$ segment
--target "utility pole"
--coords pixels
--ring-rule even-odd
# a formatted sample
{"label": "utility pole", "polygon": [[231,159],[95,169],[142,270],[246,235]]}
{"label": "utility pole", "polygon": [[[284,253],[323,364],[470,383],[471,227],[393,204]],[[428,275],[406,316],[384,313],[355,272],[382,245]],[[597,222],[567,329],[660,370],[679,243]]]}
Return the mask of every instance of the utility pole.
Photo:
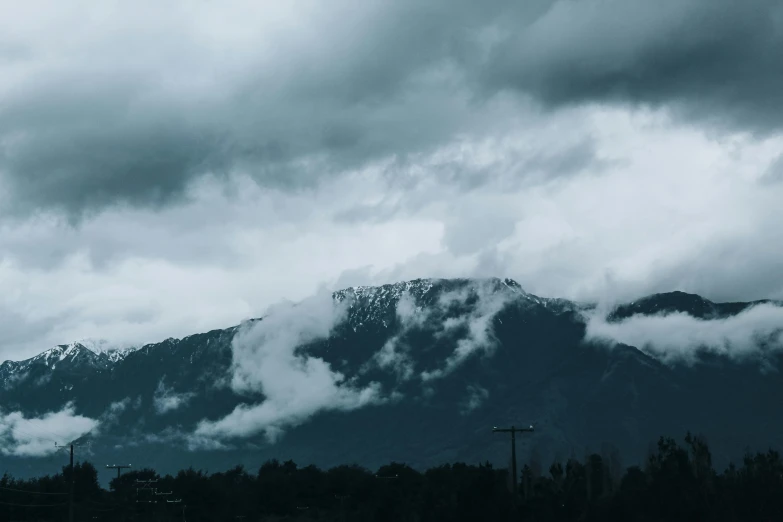
{"label": "utility pole", "polygon": [[117,503],[119,504],[122,502],[121,489],[120,478],[122,469],[127,469],[131,468],[131,464],[125,465],[119,465],[113,464],[115,465],[106,465],[106,469],[117,469],[117,481],[115,487],[115,494]]}
{"label": "utility pole", "polygon": [[70,444],[70,480],[69,503],[69,522],[74,522],[74,494],[75,484],[74,461],[74,445]]}
{"label": "utility pole", "polygon": [[513,425],[509,428],[501,428],[493,427],[493,433],[511,433],[511,448],[512,470],[511,469],[512,477],[512,492],[516,499],[517,467],[515,443],[515,437],[516,433],[529,432],[535,431],[532,425],[526,428],[517,428]]}
{"label": "utility pole", "polygon": [[74,522],[74,491],[75,483],[74,460],[74,447],[75,445],[72,441],[70,444],[63,446],[55,443],[55,446],[59,448],[68,448],[70,455],[70,462],[69,466],[70,472],[69,497],[68,505],[69,515],[69,522]]}
{"label": "utility pole", "polygon": [[108,469],[116,469],[117,471],[117,479],[119,479],[121,474],[121,470],[124,469],[129,469],[132,467],[130,464],[126,465],[119,465],[113,464],[115,465],[106,465],[107,470]]}

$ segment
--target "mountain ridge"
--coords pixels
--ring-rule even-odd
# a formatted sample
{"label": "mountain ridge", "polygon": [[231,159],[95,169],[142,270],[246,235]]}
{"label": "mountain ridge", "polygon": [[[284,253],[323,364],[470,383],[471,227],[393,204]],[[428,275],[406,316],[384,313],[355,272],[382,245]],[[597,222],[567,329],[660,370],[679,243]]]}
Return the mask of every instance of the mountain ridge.
{"label": "mountain ridge", "polygon": [[[47,356],[0,364],[0,449],[17,469],[38,465],[36,460],[13,455],[25,437],[13,435],[16,427],[30,434],[56,411],[66,420],[48,429],[59,434],[78,416],[94,420],[95,428],[72,436],[93,439],[94,456],[137,462],[141,450],[147,464],[167,469],[186,466],[196,458],[214,469],[238,463],[258,463],[259,458],[289,458],[319,465],[354,462],[366,465],[396,459],[425,467],[444,460],[486,460],[506,464],[505,444],[486,436],[486,427],[502,423],[533,423],[540,429],[519,447],[521,455],[535,448],[550,455],[612,440],[629,461],[642,457],[649,438],[673,430],[717,431],[723,441],[715,445],[716,458],[729,458],[739,447],[763,439],[749,427],[727,428],[714,420],[729,413],[752,424],[750,413],[773,412],[772,399],[783,398],[783,382],[772,373],[761,377],[754,361],[719,358],[697,367],[671,366],[639,346],[615,340],[610,348],[589,336],[592,320],[612,327],[638,317],[650,319],[673,313],[710,324],[710,301],[684,293],[655,294],[615,308],[626,318],[601,317],[594,304],[534,296],[512,280],[494,279],[420,279],[375,287],[352,287],[298,303],[275,306],[265,315],[230,327],[139,346],[113,362],[80,343],[61,345]],[[725,378],[746,384],[746,394],[725,396]],[[3,370],[34,360],[38,362],[9,377]],[[766,354],[768,366],[783,369],[776,351]],[[732,406],[722,413],[711,394]],[[734,319],[752,305],[727,310],[739,310]]]}
{"label": "mountain ridge", "polygon": [[[649,315],[656,313],[685,313],[697,318],[708,318],[725,317],[732,313],[738,313],[751,307],[762,304],[772,304],[783,307],[783,301],[764,299],[745,302],[714,302],[699,295],[675,290],[676,291],[653,293],[630,302],[615,305],[607,315],[609,321],[618,321],[629,318],[636,314]],[[370,285],[358,285],[336,290],[331,295],[339,301],[354,296],[372,301],[391,298],[398,299],[404,292],[411,292],[418,296],[422,296],[437,283],[461,283],[481,281],[487,281],[495,284],[497,290],[504,287],[516,292],[527,299],[543,306],[584,311],[596,308],[596,302],[579,302],[557,297],[542,297],[526,292],[519,283],[510,278],[462,279],[419,278],[411,280],[374,286]],[[61,356],[60,360],[69,355],[77,355],[79,348],[84,349],[98,356],[116,354],[114,358],[124,358],[127,354],[149,347],[158,346],[170,341],[183,341],[190,337],[217,331],[225,331],[241,327],[244,324],[259,321],[262,317],[248,319],[224,328],[216,328],[209,331],[187,335],[180,338],[169,337],[161,341],[145,343],[138,346],[121,345],[117,347],[99,348],[94,344],[107,344],[112,347],[111,341],[84,339],[54,346],[26,359],[7,359],[0,364],[13,363],[19,364],[44,359],[48,361],[57,356]]]}

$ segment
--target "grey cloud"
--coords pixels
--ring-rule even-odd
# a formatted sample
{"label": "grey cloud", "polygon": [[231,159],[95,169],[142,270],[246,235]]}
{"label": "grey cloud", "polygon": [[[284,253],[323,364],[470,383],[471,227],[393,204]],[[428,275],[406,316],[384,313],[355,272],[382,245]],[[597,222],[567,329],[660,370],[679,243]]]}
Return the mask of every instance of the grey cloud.
{"label": "grey cloud", "polygon": [[40,417],[26,418],[22,412],[11,412],[7,413],[0,411],[0,454],[29,457],[39,457],[49,455],[59,450],[53,443],[76,439],[98,428],[99,421],[75,413],[75,406],[71,403],[67,403],[59,412],[49,412]]}
{"label": "grey cloud", "polygon": [[30,58],[33,54],[28,46],[12,41],[0,41],[0,65],[4,62],[8,64]]}
{"label": "grey cloud", "polygon": [[[194,448],[207,447],[216,442],[262,434],[271,442],[276,441],[289,428],[303,423],[318,412],[332,410],[350,410],[385,402],[395,398],[382,396],[380,385],[374,382],[360,388],[356,386],[355,380],[334,370],[322,359],[311,355],[301,348],[316,340],[326,338],[335,326],[345,320],[351,299],[336,302],[330,293],[324,291],[299,303],[283,303],[270,308],[261,321],[245,324],[232,342],[233,361],[231,375],[231,386],[234,391],[247,397],[248,401],[238,406],[229,415],[217,420],[203,419],[187,443]],[[494,345],[491,320],[513,296],[513,292],[498,292],[491,281],[477,283],[465,291],[445,293],[438,303],[434,325],[440,335],[450,335],[459,330],[465,330],[465,335],[456,341],[454,352],[447,358],[443,367],[420,373],[423,381],[430,381],[447,375],[476,353],[490,351]],[[362,374],[373,366],[394,371],[400,380],[410,379],[414,374],[413,364],[406,352],[402,336],[411,329],[428,327],[431,317],[418,308],[410,294],[404,293],[397,302],[396,311],[402,330],[379,350],[361,369]],[[447,319],[445,313],[476,295],[479,299],[469,313]]]}
{"label": "grey cloud", "polygon": [[[7,102],[14,110],[3,110],[0,134],[5,138],[0,153],[0,172],[11,195],[5,203],[13,213],[28,214],[40,209],[64,210],[73,216],[119,203],[155,207],[183,197],[188,181],[194,176],[224,168],[226,159],[219,154],[219,143],[214,136],[203,137],[186,122],[169,123],[156,121],[155,108],[138,109],[141,115],[130,117],[124,110],[129,103],[121,89],[112,84],[93,87],[96,92],[88,93],[50,92],[43,87],[40,93],[21,94]],[[57,80],[53,78],[45,82],[53,86],[73,79]]]}
{"label": "grey cloud", "polygon": [[[432,205],[434,201],[448,201],[451,208],[458,205],[459,197],[471,193],[507,193],[565,182],[581,174],[600,175],[622,163],[614,158],[603,157],[596,140],[591,136],[581,115],[560,115],[544,119],[531,114],[529,119],[515,128],[498,131],[475,142],[460,142],[450,143],[427,154],[416,154],[386,162],[380,170],[379,185],[388,188],[372,202],[359,201],[337,211],[333,215],[336,222],[357,223],[372,223],[383,222],[402,215],[414,215]],[[490,239],[503,239],[502,231],[513,229],[513,221],[509,221],[510,209],[490,207],[458,213],[455,222],[447,224],[446,243],[456,253],[473,249],[477,238],[490,231]],[[501,218],[496,222],[489,223],[494,218]]]}
{"label": "grey cloud", "polygon": [[776,160],[772,162],[760,178],[760,182],[764,185],[773,185],[783,183],[783,153],[781,153]]}
{"label": "grey cloud", "polygon": [[[20,214],[55,207],[76,216],[119,203],[153,208],[118,208],[72,227],[24,217],[0,223],[0,266],[4,300],[0,307],[0,354],[34,353],[50,344],[93,335],[149,341],[231,323],[282,297],[299,299],[346,268],[370,265],[370,270],[345,275],[345,280],[375,283],[417,278],[509,275],[537,294],[589,299],[681,289],[727,300],[782,296],[778,167],[770,167],[764,187],[746,188],[754,162],[728,157],[735,152],[759,157],[770,152],[732,139],[728,147],[647,113],[598,107],[538,111],[536,100],[551,108],[598,101],[661,104],[692,116],[715,102],[713,114],[742,125],[764,104],[767,123],[778,116],[767,95],[779,65],[762,70],[776,40],[774,16],[748,30],[775,7],[769,2],[660,2],[651,7],[638,1],[524,2],[397,2],[385,4],[336,3],[308,27],[305,9],[295,23],[310,35],[255,40],[253,27],[161,17],[169,37],[138,38],[138,20],[122,20],[126,40],[91,36],[93,27],[77,32],[85,47],[66,46],[55,64],[58,48],[43,48],[37,35],[10,44],[0,29],[0,48],[21,50],[0,63],[0,207],[13,204]],[[598,176],[582,176],[608,166],[604,153],[627,157],[631,166]],[[772,45],[751,56],[739,43],[760,47],[765,38]],[[656,195],[659,187],[676,187],[674,197]],[[206,27],[239,39],[199,33]],[[711,36],[692,24],[700,15]],[[253,177],[253,189],[235,180]],[[529,180],[550,182],[542,187],[525,185]],[[738,23],[725,25],[721,12]],[[617,277],[601,280],[603,270]]]}
{"label": "grey cloud", "polygon": [[465,211],[457,213],[454,219],[447,224],[444,231],[443,242],[447,249],[455,255],[461,255],[470,254],[482,250],[486,245],[499,242],[513,233],[515,226],[515,217],[496,209],[485,208],[474,214]]}
{"label": "grey cloud", "polygon": [[382,369],[390,369],[394,371],[400,380],[409,380],[413,375],[413,362],[408,354],[405,350],[405,346],[401,346],[399,336],[395,336],[388,340],[378,352],[373,357],[372,361],[363,367],[363,369],[369,369],[373,364]]}
{"label": "grey cloud", "polygon": [[[263,186],[289,189],[316,185],[321,178],[378,159],[396,157],[402,160],[448,142],[457,135],[481,135],[511,127],[522,106],[495,93],[510,85],[554,104],[572,98],[589,101],[597,96],[593,91],[579,99],[579,82],[564,77],[572,71],[573,53],[616,51],[596,29],[614,28],[606,15],[616,11],[613,5],[601,4],[588,16],[568,14],[579,6],[546,0],[518,4],[497,0],[478,5],[471,1],[401,2],[379,6],[351,2],[337,3],[332,9],[303,14],[303,26],[311,30],[329,26],[330,32],[315,43],[299,34],[273,42],[280,47],[272,59],[263,53],[265,40],[221,50],[230,60],[199,40],[197,22],[190,30],[182,20],[173,20],[170,34],[149,39],[129,38],[144,25],[131,16],[124,32],[104,40],[97,36],[88,51],[80,50],[56,67],[39,48],[20,60],[32,70],[0,95],[0,184],[5,185],[7,210],[24,216],[41,209],[58,209],[74,219],[116,204],[156,208],[185,198],[191,181],[208,173],[222,178],[234,172],[250,173]],[[561,173],[578,171],[592,158],[588,143],[560,157],[533,156],[531,164]],[[651,37],[660,25],[699,14],[702,4],[691,3],[691,9],[671,8],[652,30],[623,32],[628,38]],[[627,11],[630,25],[641,23],[649,13],[635,2]],[[634,67],[647,56],[626,55],[617,67]],[[552,30],[567,36],[569,45],[552,43]],[[585,74],[603,75],[602,62],[590,65]],[[458,183],[479,183],[482,176],[459,177]],[[556,94],[563,85],[574,85],[575,93]],[[675,53],[683,43],[674,37],[668,44]],[[510,49],[524,41],[522,56]],[[31,46],[40,45],[38,35],[29,35]],[[130,52],[140,58],[115,59]],[[703,73],[686,69],[697,81]],[[644,42],[626,47],[646,50]]]}
{"label": "grey cloud", "polygon": [[108,410],[108,414],[115,416],[117,416],[124,412],[131,403],[130,397],[127,397],[121,401],[117,401],[110,404]]}
{"label": "grey cloud", "polygon": [[635,316],[616,323],[607,322],[602,313],[589,314],[587,323],[586,340],[622,343],[637,347],[667,362],[694,363],[699,350],[706,350],[738,359],[763,358],[767,351],[783,349],[783,307],[763,303],[746,310],[738,315],[724,319],[702,320],[683,313],[653,316]]}
{"label": "grey cloud", "polygon": [[537,151],[521,164],[520,170],[524,172],[525,177],[532,177],[536,174],[545,181],[554,180],[560,180],[580,173],[588,169],[594,173],[599,172],[608,167],[619,164],[616,160],[611,160],[599,157],[593,139],[582,139],[573,144],[568,144],[560,150],[546,151]]}
{"label": "grey cloud", "polygon": [[704,295],[715,301],[751,301],[761,299],[783,299],[783,282],[780,277],[783,272],[783,258],[780,253],[783,242],[783,229],[775,222],[769,221],[754,227],[753,233],[716,242],[675,263],[660,263],[658,267],[642,285],[625,285],[624,292],[631,291],[640,294],[648,294],[657,291],[678,289]]}
{"label": "grey cloud", "polygon": [[779,112],[769,108],[783,106],[783,70],[779,58],[779,50],[783,45],[783,5],[774,0],[669,0],[658,2],[639,0],[585,0],[554,2],[549,10],[525,29],[520,29],[516,19],[506,23],[506,36],[497,42],[483,75],[490,88],[522,90],[551,107],[597,101],[669,106],[682,116],[705,119],[722,126],[741,127],[757,131],[773,131],[783,124]]}
{"label": "grey cloud", "polygon": [[53,333],[59,321],[67,320],[71,315],[67,312],[61,312],[48,317],[37,317],[18,309],[14,309],[11,304],[0,303],[0,362],[7,360],[20,360],[26,357],[35,355],[48,347],[39,345],[31,351],[20,351],[19,347],[24,346],[46,334]]}
{"label": "grey cloud", "polygon": [[249,324],[236,334],[232,343],[233,360],[231,385],[233,390],[249,397],[263,395],[261,402],[240,404],[230,414],[216,421],[204,420],[200,422],[190,442],[192,446],[202,447],[211,440],[218,441],[262,433],[271,442],[277,440],[287,428],[301,424],[318,412],[332,410],[350,410],[382,402],[379,385],[375,382],[363,388],[356,387],[352,381],[330,367],[323,359],[309,355],[299,348],[309,342],[327,337],[332,328],[345,318],[349,300],[339,303],[332,299],[331,293],[322,292],[297,304],[282,303],[271,308],[261,321]]}
{"label": "grey cloud", "polygon": [[[327,337],[333,328],[345,319],[350,299],[337,303],[327,291],[296,304],[284,303],[271,308],[261,321],[247,325],[234,337],[231,388],[251,400],[260,395],[264,397],[260,401],[241,404],[230,414],[218,420],[201,420],[189,444],[194,447],[201,447],[212,442],[252,436],[262,432],[270,443],[282,436],[287,428],[301,424],[317,412],[331,410],[350,410],[394,400],[394,395],[383,397],[378,383],[372,383],[362,388],[356,387],[354,379],[337,372],[321,359],[308,354],[300,348],[313,341]],[[494,345],[491,322],[497,312],[514,296],[511,291],[498,293],[490,281],[476,283],[465,291],[445,293],[434,310],[424,313],[409,294],[404,292],[395,306],[401,329],[398,335],[389,340],[360,370],[362,374],[372,367],[392,370],[400,380],[411,379],[415,371],[403,339],[405,333],[416,328],[436,328],[438,335],[451,335],[458,330],[465,330],[464,336],[456,340],[454,352],[447,358],[443,367],[422,372],[420,376],[424,382],[446,376],[475,354],[489,352]],[[455,306],[463,304],[474,295],[479,299],[469,313],[446,319],[446,314]]]}
{"label": "grey cloud", "polygon": [[[95,41],[81,61],[69,55],[62,66],[46,62],[46,53],[34,53],[29,64],[34,71],[5,91],[0,106],[0,171],[12,196],[6,203],[19,214],[50,207],[76,215],[120,203],[155,207],[184,197],[189,180],[206,173],[221,174],[237,169],[249,170],[263,185],[288,187],[313,184],[325,171],[351,167],[372,158],[422,149],[482,119],[481,110],[464,104],[458,73],[448,66],[454,53],[459,54],[474,25],[473,16],[492,10],[466,2],[423,5],[416,2],[401,2],[382,7],[346,2],[316,13],[302,13],[308,38],[313,30],[330,27],[329,34],[315,43],[300,35],[274,42],[281,47],[273,60],[263,55],[262,41],[231,50],[244,65],[242,74],[230,69],[193,34],[182,35],[184,24],[173,21],[172,35],[128,42],[125,31],[113,39]],[[130,52],[146,58],[120,60],[116,57]],[[129,18],[127,31],[132,33],[139,21]],[[174,56],[179,66],[170,69]],[[223,74],[219,83],[211,75]]]}
{"label": "grey cloud", "polygon": [[100,416],[97,420],[98,424],[92,431],[93,435],[98,435],[100,431],[104,430],[109,427],[117,424],[122,415],[132,403],[132,402],[129,396],[119,401],[112,402]]}
{"label": "grey cloud", "polygon": [[470,385],[467,389],[468,395],[467,399],[463,402],[461,414],[465,415],[479,408],[489,397],[489,391],[478,385]]}
{"label": "grey cloud", "polygon": [[172,388],[167,387],[163,379],[161,379],[158,384],[153,397],[153,405],[157,414],[160,415],[176,410],[186,405],[196,395],[191,392],[184,392],[178,393]]}
{"label": "grey cloud", "polygon": [[[442,294],[437,303],[424,308],[417,306],[414,298],[407,291],[401,295],[396,306],[399,329],[363,367],[361,371],[365,372],[374,367],[393,371],[399,380],[404,381],[418,375],[423,383],[444,377],[455,370],[473,356],[490,354],[496,344],[493,332],[493,319],[509,302],[524,295],[515,290],[499,291],[495,280],[475,280],[463,289]],[[405,340],[407,335],[416,330],[428,330],[438,338],[447,338],[454,341],[454,351],[446,357],[442,367],[421,370],[416,374],[415,364]],[[462,306],[475,299],[469,310],[453,316],[454,308]]]}
{"label": "grey cloud", "polygon": [[408,353],[409,348],[402,340],[403,336],[412,328],[421,328],[430,318],[432,310],[428,308],[423,308],[416,305],[415,298],[407,291],[401,295],[396,305],[396,314],[399,321],[400,331],[385,342],[382,348],[361,368],[364,372],[375,366],[384,369],[390,369],[394,371],[399,379],[404,381],[414,377],[414,362]]}
{"label": "grey cloud", "polygon": [[334,282],[332,286],[335,288],[340,289],[358,286],[370,286],[373,281],[372,272],[373,274],[372,266],[364,266],[355,268],[343,270]]}
{"label": "grey cloud", "polygon": [[460,291],[446,293],[439,298],[439,307],[447,309],[455,304],[464,304],[474,294],[478,299],[470,311],[459,316],[446,318],[442,323],[439,335],[445,335],[458,329],[465,328],[467,332],[465,336],[457,340],[455,349],[446,359],[443,367],[430,370],[426,370],[421,373],[422,381],[428,381],[444,377],[455,370],[467,360],[477,354],[490,354],[496,345],[493,330],[493,319],[511,300],[521,296],[512,292],[498,291],[495,284],[490,281],[480,281]]}

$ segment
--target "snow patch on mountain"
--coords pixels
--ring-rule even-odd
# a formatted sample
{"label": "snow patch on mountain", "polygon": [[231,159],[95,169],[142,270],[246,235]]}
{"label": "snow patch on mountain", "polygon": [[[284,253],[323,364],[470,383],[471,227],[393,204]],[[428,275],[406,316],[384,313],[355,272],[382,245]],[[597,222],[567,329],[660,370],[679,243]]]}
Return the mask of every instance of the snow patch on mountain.
{"label": "snow patch on mountain", "polygon": [[85,339],[67,344],[54,346],[31,358],[20,361],[6,361],[0,366],[8,375],[29,369],[30,365],[39,364],[54,369],[61,363],[81,361],[88,363],[106,362],[111,363],[117,363],[140,348],[133,346],[111,344],[104,340]]}
{"label": "snow patch on mountain", "polygon": [[[548,307],[565,310],[567,302],[553,302],[525,292],[518,283],[510,279],[491,278],[480,280],[419,280],[391,285],[376,292],[352,289],[345,291],[345,295],[379,295],[385,296],[384,307],[393,306],[395,323],[397,330],[361,369],[360,373],[366,373],[374,366],[384,370],[392,370],[402,382],[414,378],[415,370],[414,358],[405,340],[412,332],[425,330],[434,334],[436,338],[455,338],[455,350],[445,359],[443,367],[422,369],[417,373],[423,382],[444,377],[452,372],[474,355],[490,353],[496,343],[493,334],[494,320],[498,313],[513,302],[525,307]],[[364,302],[358,301],[355,306],[379,306],[373,298]],[[375,312],[366,315],[377,316],[382,312]]]}

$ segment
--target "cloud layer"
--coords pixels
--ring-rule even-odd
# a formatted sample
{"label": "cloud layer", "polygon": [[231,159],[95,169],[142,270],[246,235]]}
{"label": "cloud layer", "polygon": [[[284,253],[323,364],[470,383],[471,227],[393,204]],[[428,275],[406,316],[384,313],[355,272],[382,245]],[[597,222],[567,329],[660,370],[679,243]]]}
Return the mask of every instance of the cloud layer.
{"label": "cloud layer", "polygon": [[185,406],[196,394],[192,392],[182,392],[178,393],[172,388],[166,387],[164,380],[160,380],[153,396],[153,405],[157,414],[161,415],[178,409]]}
{"label": "cloud layer", "polygon": [[64,445],[89,433],[99,426],[99,421],[75,413],[75,406],[71,403],[67,403],[60,411],[47,413],[40,417],[28,418],[21,412],[0,412],[0,451],[5,455],[10,455],[22,457],[41,457],[55,453],[58,449],[55,443]]}
{"label": "cloud layer", "polygon": [[373,3],[339,0],[326,7],[310,0],[262,4],[241,0],[213,3],[139,1],[125,5],[54,4],[40,1],[0,8],[0,350],[0,359],[27,357],[55,344],[96,337],[135,344],[236,324],[282,299],[301,300],[323,285],[374,284],[424,277],[508,276],[538,295],[613,302],[658,291],[685,290],[719,301],[783,297],[781,115],[783,80],[776,53],[783,39],[780,3],[772,0],[666,0],[652,4],[642,0],[449,1]]}
{"label": "cloud layer", "polygon": [[448,311],[453,305],[464,306],[473,298],[477,299],[469,310],[458,315],[445,317],[440,325],[441,330],[436,333],[437,337],[451,337],[455,331],[464,330],[465,334],[457,336],[454,350],[445,360],[444,367],[422,372],[421,377],[425,382],[447,376],[473,355],[490,353],[496,344],[493,335],[493,319],[510,301],[521,296],[511,289],[499,289],[491,282],[478,282],[458,291],[448,292],[440,296],[438,306],[441,312]]}
{"label": "cloud layer", "polygon": [[767,304],[761,304],[750,308],[735,316],[723,319],[701,320],[684,313],[676,313],[653,316],[633,316],[619,322],[607,322],[602,314],[598,313],[589,316],[585,339],[590,341],[622,343],[640,348],[666,362],[696,362],[699,351],[706,351],[724,355],[737,360],[763,358],[766,353],[783,351],[783,307]]}
{"label": "cloud layer", "polygon": [[264,398],[239,405],[228,415],[216,421],[202,421],[195,432],[194,442],[200,444],[202,438],[226,439],[264,434],[269,442],[274,442],[286,428],[296,426],[318,412],[333,410],[348,411],[381,401],[379,386],[374,383],[362,388],[356,387],[349,378],[334,370],[321,358],[310,355],[305,351],[307,343],[326,338],[334,326],[344,319],[348,303],[335,301],[327,291],[296,304],[280,304],[269,311],[262,320],[246,326],[236,334],[232,343],[233,359],[231,387],[236,393]]}
{"label": "cloud layer", "polygon": [[423,152],[462,133],[472,133],[509,122],[508,110],[519,102],[500,101],[505,91],[554,107],[594,102],[623,102],[670,107],[679,115],[750,129],[779,129],[783,120],[767,107],[782,105],[783,80],[775,51],[783,44],[783,8],[775,0],[668,0],[651,5],[643,0],[534,1],[523,4],[493,0],[479,7],[468,1],[370,3],[341,0],[324,7],[308,0],[260,6],[253,2],[235,0],[216,4],[138,2],[92,9],[76,6],[15,6],[1,29],[0,58],[4,73],[0,167],[7,204],[16,212],[57,208],[76,216],[118,203],[155,207],[183,198],[190,181],[206,174],[227,175],[237,170],[248,172],[262,185],[274,187],[313,186],[322,175],[383,157]]}
{"label": "cloud layer", "polygon": [[780,131],[783,119],[769,108],[783,104],[783,78],[776,51],[783,43],[783,6],[775,0],[752,0],[745,2],[730,0],[668,0],[652,3],[641,0],[552,1],[540,16],[521,29],[513,18],[507,21],[505,34],[493,50],[486,77],[493,79],[492,85],[521,90],[549,105],[556,106],[601,101],[669,107],[680,117],[705,121],[721,127],[739,127],[759,131]]}

